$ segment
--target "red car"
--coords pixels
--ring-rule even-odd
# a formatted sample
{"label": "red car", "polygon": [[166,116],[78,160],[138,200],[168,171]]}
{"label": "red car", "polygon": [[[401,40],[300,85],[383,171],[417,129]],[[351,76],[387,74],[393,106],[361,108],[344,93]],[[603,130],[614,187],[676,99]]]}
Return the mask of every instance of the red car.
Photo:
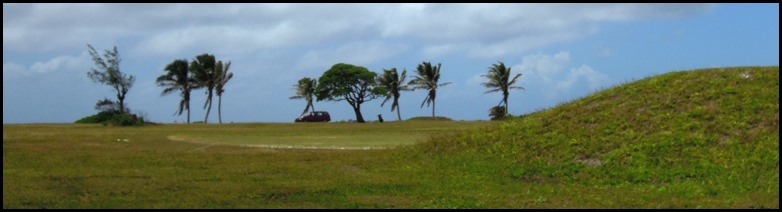
{"label": "red car", "polygon": [[331,121],[329,113],[325,111],[313,111],[315,112],[310,112],[303,114],[299,117],[295,119],[295,122],[327,122]]}

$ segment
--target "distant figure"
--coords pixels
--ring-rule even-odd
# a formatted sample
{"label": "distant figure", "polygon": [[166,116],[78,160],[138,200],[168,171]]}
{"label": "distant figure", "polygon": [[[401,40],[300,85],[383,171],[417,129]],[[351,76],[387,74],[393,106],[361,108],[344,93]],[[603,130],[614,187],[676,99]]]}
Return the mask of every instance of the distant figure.
{"label": "distant figure", "polygon": [[378,114],[378,121],[381,123],[383,123],[383,119],[381,114]]}

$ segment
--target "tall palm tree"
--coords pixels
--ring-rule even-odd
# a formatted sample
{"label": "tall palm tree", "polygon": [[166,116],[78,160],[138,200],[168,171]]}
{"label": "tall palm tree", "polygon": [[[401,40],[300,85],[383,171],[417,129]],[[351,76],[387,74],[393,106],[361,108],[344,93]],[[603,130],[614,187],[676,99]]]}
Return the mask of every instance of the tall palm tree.
{"label": "tall palm tree", "polygon": [[192,74],[197,84],[196,89],[205,88],[207,96],[204,106],[207,111],[205,117],[204,123],[208,123],[208,117],[211,110],[212,100],[213,93],[215,85],[215,57],[206,53],[195,57],[197,58],[191,62],[189,69]]}
{"label": "tall palm tree", "polygon": [[314,112],[313,97],[315,93],[315,89],[317,86],[317,80],[312,78],[304,77],[298,81],[298,84],[294,85],[294,90],[296,91],[296,95],[289,98],[290,99],[304,99],[307,101],[307,105],[302,113],[306,113],[309,108]]}
{"label": "tall palm tree", "polygon": [[486,77],[489,81],[481,84],[487,88],[492,89],[484,93],[488,93],[502,91],[503,97],[498,106],[504,103],[505,111],[506,115],[508,111],[508,98],[510,89],[524,89],[523,87],[517,86],[513,86],[518,78],[523,74],[520,73],[516,74],[511,80],[510,76],[511,68],[505,66],[503,62],[499,62],[499,64],[493,64],[492,67],[489,67],[489,72],[480,76]]}
{"label": "tall palm tree", "polygon": [[427,106],[431,103],[432,107],[432,117],[435,117],[435,104],[436,92],[437,88],[450,84],[452,82],[441,83],[443,84],[438,84],[440,76],[441,65],[439,62],[436,67],[431,65],[431,63],[427,62],[421,62],[423,63],[418,65],[416,71],[418,75],[408,83],[412,85],[416,86],[412,88],[413,91],[421,89],[425,89],[429,91],[427,96],[422,103],[421,108],[426,102]]}
{"label": "tall palm tree", "polygon": [[187,75],[189,73],[187,60],[176,60],[166,66],[164,70],[166,73],[158,77],[156,81],[158,86],[165,87],[160,96],[166,95],[178,90],[181,91],[181,100],[177,112],[174,114],[182,115],[183,110],[187,110],[187,123],[190,123],[190,92],[194,84],[194,80]]}
{"label": "tall palm tree", "polygon": [[396,109],[399,121],[401,121],[401,117],[400,110],[398,106],[398,99],[400,95],[400,91],[405,91],[409,90],[404,83],[406,76],[406,70],[404,68],[400,78],[395,67],[390,70],[382,70],[384,71],[383,75],[377,77],[377,83],[386,89],[386,96],[385,100],[381,103],[381,107],[390,99],[393,97],[393,102],[391,106],[391,111],[394,111]]}
{"label": "tall palm tree", "polygon": [[215,66],[215,90],[218,97],[218,115],[219,123],[222,124],[221,115],[221,98],[222,94],[225,90],[224,89],[225,84],[233,77],[233,73],[228,72],[229,68],[230,68],[231,62],[227,62],[224,67],[222,61],[218,61]]}

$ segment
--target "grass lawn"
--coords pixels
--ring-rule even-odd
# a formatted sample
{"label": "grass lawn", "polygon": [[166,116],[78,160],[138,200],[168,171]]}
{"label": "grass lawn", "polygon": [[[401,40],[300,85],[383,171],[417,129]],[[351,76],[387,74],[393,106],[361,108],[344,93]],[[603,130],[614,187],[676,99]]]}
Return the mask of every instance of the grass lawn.
{"label": "grass lawn", "polygon": [[[88,124],[45,124],[3,125],[3,208],[249,208],[410,207],[419,200],[410,200],[414,195],[391,197],[376,189],[394,189],[394,181],[409,182],[403,188],[412,188],[417,179],[392,170],[399,168],[388,149],[402,145],[407,146],[424,140],[435,134],[447,135],[453,132],[492,126],[498,123],[485,121],[405,121],[378,123],[259,123],[237,124],[169,124],[140,127],[116,127]],[[261,145],[283,148],[247,147]],[[385,149],[381,150],[358,150],[354,149]]]}

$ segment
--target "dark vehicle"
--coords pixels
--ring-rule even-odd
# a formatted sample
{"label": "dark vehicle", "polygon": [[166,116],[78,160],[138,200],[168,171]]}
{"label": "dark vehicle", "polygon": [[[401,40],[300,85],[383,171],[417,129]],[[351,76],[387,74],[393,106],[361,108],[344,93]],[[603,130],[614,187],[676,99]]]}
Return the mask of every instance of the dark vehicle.
{"label": "dark vehicle", "polygon": [[295,119],[295,122],[327,122],[331,121],[329,113],[325,111],[313,111],[315,112],[310,112],[303,114],[299,117]]}

